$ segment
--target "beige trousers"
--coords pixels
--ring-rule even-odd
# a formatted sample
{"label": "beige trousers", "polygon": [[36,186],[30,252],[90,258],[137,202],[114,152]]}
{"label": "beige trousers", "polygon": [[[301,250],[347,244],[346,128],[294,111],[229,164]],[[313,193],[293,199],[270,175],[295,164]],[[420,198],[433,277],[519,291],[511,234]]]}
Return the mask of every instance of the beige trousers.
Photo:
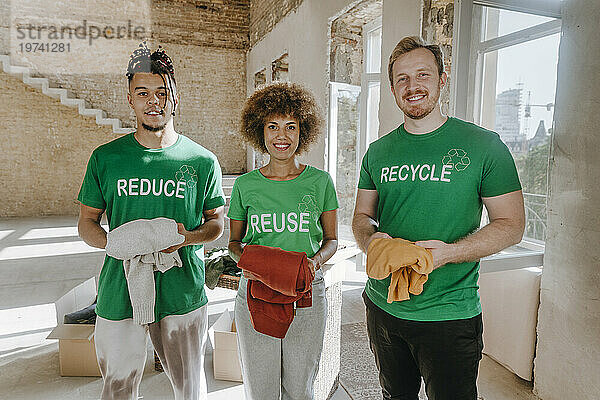
{"label": "beige trousers", "polygon": [[171,315],[148,325],[138,325],[131,319],[115,321],[97,317],[95,331],[95,342],[97,357],[103,379],[102,400],[137,400],[146,358],[148,333],[164,369],[172,384],[176,400],[207,400],[206,378],[204,372],[204,350],[206,341],[208,322],[207,304],[185,315]]}

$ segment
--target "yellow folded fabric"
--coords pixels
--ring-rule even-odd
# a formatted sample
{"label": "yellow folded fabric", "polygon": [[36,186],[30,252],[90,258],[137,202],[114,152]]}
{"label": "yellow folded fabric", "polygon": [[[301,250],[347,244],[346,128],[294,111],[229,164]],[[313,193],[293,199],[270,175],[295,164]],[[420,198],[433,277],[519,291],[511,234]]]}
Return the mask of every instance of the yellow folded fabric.
{"label": "yellow folded fabric", "polygon": [[387,302],[409,300],[409,294],[417,295],[422,293],[424,284],[428,278],[428,274],[433,271],[433,259],[430,251],[411,242],[400,238],[387,239],[379,238],[373,240],[369,245],[367,251],[367,263],[366,272],[369,277],[380,280],[385,278],[391,274],[391,280],[388,292]]}

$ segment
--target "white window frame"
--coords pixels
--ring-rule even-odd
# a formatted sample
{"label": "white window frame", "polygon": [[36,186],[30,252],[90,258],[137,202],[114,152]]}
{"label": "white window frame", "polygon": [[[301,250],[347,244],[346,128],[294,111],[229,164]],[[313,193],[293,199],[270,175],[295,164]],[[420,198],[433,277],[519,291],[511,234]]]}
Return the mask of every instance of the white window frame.
{"label": "white window frame", "polygon": [[[459,118],[474,122],[479,124],[481,115],[481,93],[483,73],[483,58],[486,53],[504,48],[560,32],[561,26],[561,0],[456,0],[455,5],[453,35],[453,54],[450,91],[451,105],[450,113]],[[538,25],[482,42],[484,27],[484,16],[476,5],[528,13],[560,19]]]}
{"label": "white window frame", "polygon": [[[450,113],[459,118],[471,121],[477,124],[481,124],[484,57],[487,53],[561,32],[561,0],[455,0],[455,6],[453,40],[453,53],[450,94],[451,102]],[[533,14],[557,19],[484,41],[485,23],[486,17],[480,8],[475,5]],[[521,252],[498,254],[481,259],[481,273],[539,266],[543,266],[544,243],[523,240],[518,246],[527,250]]]}
{"label": "white window frame", "polygon": [[[367,57],[369,54],[368,42],[367,38],[369,33],[375,30],[382,28],[382,17],[379,17],[368,23],[363,25],[362,29],[363,45],[363,58],[361,79],[360,120],[360,128],[356,169],[358,175],[360,173],[361,161],[369,146],[371,141],[379,136],[379,132],[369,132],[371,136],[375,134],[375,137],[370,137],[367,131],[369,126],[368,121],[369,118],[379,118],[378,114],[373,116],[369,115],[368,99],[369,93],[369,86],[373,83],[379,83],[381,91],[381,70],[385,67],[381,64],[380,68],[380,72],[368,72],[367,67],[369,64]],[[366,259],[364,253],[360,252],[356,257],[356,271],[365,271]],[[381,45],[384,43],[382,39]]]}
{"label": "white window frame", "polygon": [[[373,116],[368,116],[368,99],[369,87],[371,83],[381,83],[381,72],[374,73],[370,72],[367,72],[368,63],[366,58],[369,53],[368,43],[367,38],[369,33],[382,27],[382,17],[378,17],[372,21],[362,26],[363,48],[363,58],[361,80],[361,95],[360,108],[361,106],[360,120],[359,151],[357,159],[358,159],[357,171],[360,171],[360,161],[364,155],[370,143],[367,132],[368,126],[368,118]],[[378,118],[378,114],[373,117]],[[378,137],[378,132],[375,133]],[[380,69],[384,67],[381,65]]]}

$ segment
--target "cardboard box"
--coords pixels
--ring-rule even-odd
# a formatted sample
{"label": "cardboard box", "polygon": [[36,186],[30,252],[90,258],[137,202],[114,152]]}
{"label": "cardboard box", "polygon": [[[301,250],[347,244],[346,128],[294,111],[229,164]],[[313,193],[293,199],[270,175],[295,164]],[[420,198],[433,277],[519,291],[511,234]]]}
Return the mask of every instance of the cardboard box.
{"label": "cardboard box", "polygon": [[49,335],[47,339],[58,339],[59,343],[59,352],[60,376],[101,376],[96,357],[95,346],[93,338],[95,326],[88,324],[63,324],[64,315],[84,308],[92,304],[96,296],[96,289],[95,278],[91,278],[74,288],[55,302],[57,320],[58,324]]}
{"label": "cardboard box", "polygon": [[233,311],[225,310],[209,330],[209,334],[213,347],[213,361],[214,379],[242,382],[241,366],[238,352],[237,341],[237,334],[233,325]]}
{"label": "cardboard box", "polygon": [[60,376],[83,376],[94,377],[101,376],[96,357],[95,346],[93,338],[95,325],[83,324],[60,324],[49,334],[48,339],[59,339],[59,354]]}

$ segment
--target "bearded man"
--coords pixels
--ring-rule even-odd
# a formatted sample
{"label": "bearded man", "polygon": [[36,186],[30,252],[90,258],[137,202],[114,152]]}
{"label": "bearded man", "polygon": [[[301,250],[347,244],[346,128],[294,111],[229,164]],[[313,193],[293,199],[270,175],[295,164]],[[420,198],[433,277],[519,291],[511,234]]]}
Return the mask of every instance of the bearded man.
{"label": "bearded man", "polygon": [[[384,399],[417,399],[422,377],[429,400],[477,400],[476,380],[483,347],[481,306],[478,291],[479,259],[521,242],[525,220],[521,186],[512,156],[497,134],[465,121],[443,115],[439,103],[440,94],[447,82],[440,46],[425,44],[420,37],[406,37],[399,42],[391,54],[388,67],[391,90],[406,122],[371,144],[362,161],[353,221],[353,231],[358,244],[368,256],[381,247],[369,245],[376,239],[402,238],[429,250],[433,269],[419,294],[402,301],[387,301],[391,277],[382,279],[369,278],[364,291],[369,339],[375,357]],[[483,205],[487,211],[490,222],[480,228]]]}

